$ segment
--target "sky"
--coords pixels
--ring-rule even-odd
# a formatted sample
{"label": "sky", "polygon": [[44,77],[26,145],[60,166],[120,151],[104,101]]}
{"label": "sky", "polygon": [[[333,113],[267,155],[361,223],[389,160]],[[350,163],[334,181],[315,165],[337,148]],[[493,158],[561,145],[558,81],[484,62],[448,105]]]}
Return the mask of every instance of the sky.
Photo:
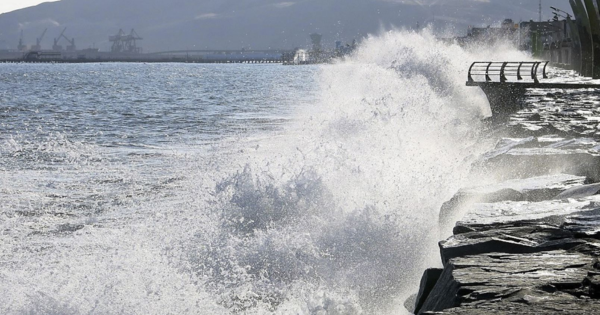
{"label": "sky", "polygon": [[0,14],[8,12],[27,7],[33,6],[39,4],[43,2],[49,2],[58,1],[56,0],[1,0],[0,3]]}

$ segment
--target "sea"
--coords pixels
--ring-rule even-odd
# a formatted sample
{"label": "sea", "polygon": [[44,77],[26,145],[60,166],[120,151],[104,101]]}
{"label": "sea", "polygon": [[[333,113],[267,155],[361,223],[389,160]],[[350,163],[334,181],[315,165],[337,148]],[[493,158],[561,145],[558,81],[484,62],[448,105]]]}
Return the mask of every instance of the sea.
{"label": "sea", "polygon": [[354,55],[327,65],[285,66],[274,64],[155,64],[133,63],[63,64],[0,64],[0,314],[408,314],[403,302],[417,291],[424,268],[441,266],[436,242],[448,233],[437,223],[440,206],[469,181],[470,164],[490,147],[482,118],[490,113],[484,94],[464,85],[471,61],[493,59],[507,60],[529,58],[507,46],[467,49],[438,41],[433,33],[395,30],[366,38]]}

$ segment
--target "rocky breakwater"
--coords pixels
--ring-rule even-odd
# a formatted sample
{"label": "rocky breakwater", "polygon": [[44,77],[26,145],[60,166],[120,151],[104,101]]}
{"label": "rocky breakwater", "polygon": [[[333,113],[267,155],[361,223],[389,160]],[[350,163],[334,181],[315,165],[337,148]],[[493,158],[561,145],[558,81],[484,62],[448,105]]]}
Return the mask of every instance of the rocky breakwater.
{"label": "rocky breakwater", "polygon": [[495,149],[484,156],[473,168],[474,178],[494,178],[489,184],[461,189],[453,199],[444,204],[440,213],[440,225],[452,228],[452,237],[439,243],[443,268],[427,270],[423,276],[419,293],[407,306],[416,314],[600,314],[600,90],[531,90],[525,109],[511,116]]}

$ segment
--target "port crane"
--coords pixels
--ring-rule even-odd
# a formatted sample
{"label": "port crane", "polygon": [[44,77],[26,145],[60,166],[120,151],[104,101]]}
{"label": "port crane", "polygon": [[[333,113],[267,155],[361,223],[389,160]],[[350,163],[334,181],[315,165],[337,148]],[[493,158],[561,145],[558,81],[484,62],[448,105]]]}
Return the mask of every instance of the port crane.
{"label": "port crane", "polygon": [[52,50],[55,51],[62,51],[63,49],[63,47],[62,46],[58,44],[61,38],[64,37],[64,33],[66,30],[66,26],[57,38],[54,38],[54,44]]}
{"label": "port crane", "polygon": [[63,34],[60,35],[70,44],[66,47],[67,52],[68,51],[76,51],[75,38],[70,39]]}
{"label": "port crane", "polygon": [[37,51],[41,50],[41,42],[46,34],[46,33],[48,29],[46,28],[39,38],[36,38],[36,45],[33,45],[30,50]]}
{"label": "port crane", "polygon": [[109,41],[112,42],[111,52],[116,53],[141,53],[142,49],[139,47],[137,47],[137,41],[144,39],[136,33],[134,29],[131,30],[130,34],[126,35],[126,34],[121,28],[116,35],[109,37]]}

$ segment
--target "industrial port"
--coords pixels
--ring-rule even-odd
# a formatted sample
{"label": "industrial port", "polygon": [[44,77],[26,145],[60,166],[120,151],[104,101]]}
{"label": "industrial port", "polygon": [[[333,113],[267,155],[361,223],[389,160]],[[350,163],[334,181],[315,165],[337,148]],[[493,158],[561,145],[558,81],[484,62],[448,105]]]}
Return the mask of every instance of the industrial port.
{"label": "industrial port", "polygon": [[35,40],[35,44],[27,45],[22,32],[15,50],[0,50],[0,63],[78,63],[101,62],[171,62],[194,63],[248,63],[252,64],[267,63],[281,63],[287,65],[299,65],[325,63],[351,53],[357,46],[355,39],[351,44],[344,44],[340,41],[335,41],[335,49],[324,49],[321,43],[323,35],[315,33],[310,35],[312,45],[311,49],[268,49],[264,50],[254,49],[226,50],[174,50],[148,53],[144,53],[140,43],[143,39],[133,28],[130,32],[126,32],[121,29],[114,35],[108,37],[110,44],[110,51],[101,51],[97,48],[77,49],[75,38],[68,37],[67,27],[54,39],[52,47],[42,47],[42,41],[48,33],[46,28]]}
{"label": "industrial port", "polygon": [[74,63],[97,62],[178,62],[201,63],[282,63],[284,55],[289,54],[290,50],[248,50],[244,49],[238,50],[179,50],[148,53],[144,53],[142,48],[138,43],[144,39],[133,29],[127,33],[121,29],[114,35],[108,37],[111,47],[110,51],[101,51],[97,48],[77,49],[75,38],[69,38],[66,34],[68,28],[64,28],[60,34],[54,39],[52,48],[42,47],[41,43],[47,34],[47,29],[35,40],[35,44],[27,45],[22,32],[16,49],[0,51],[0,62],[7,63],[27,62],[34,63]]}

